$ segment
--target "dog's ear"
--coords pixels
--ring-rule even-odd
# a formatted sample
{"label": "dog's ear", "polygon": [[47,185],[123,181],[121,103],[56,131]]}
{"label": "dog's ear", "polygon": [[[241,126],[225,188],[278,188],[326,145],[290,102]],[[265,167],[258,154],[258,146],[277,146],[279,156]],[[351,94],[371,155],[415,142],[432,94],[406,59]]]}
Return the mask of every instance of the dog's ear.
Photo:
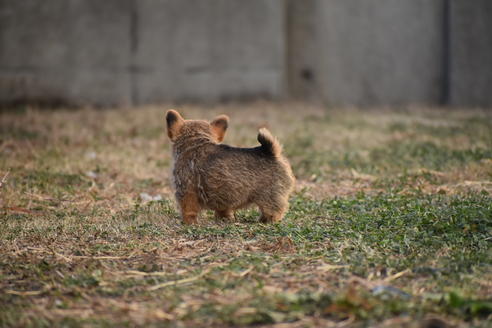
{"label": "dog's ear", "polygon": [[219,115],[210,123],[213,131],[216,136],[217,136],[218,142],[222,142],[224,138],[228,125],[229,120],[228,116],[224,115]]}
{"label": "dog's ear", "polygon": [[171,141],[175,141],[181,129],[184,124],[184,120],[178,112],[172,109],[171,109],[166,112],[167,131],[168,135],[171,140]]}

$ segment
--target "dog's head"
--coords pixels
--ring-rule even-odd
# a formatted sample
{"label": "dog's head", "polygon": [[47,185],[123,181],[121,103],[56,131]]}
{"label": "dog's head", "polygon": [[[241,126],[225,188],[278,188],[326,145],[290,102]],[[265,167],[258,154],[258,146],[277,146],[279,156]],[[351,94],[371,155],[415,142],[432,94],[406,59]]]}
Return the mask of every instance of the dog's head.
{"label": "dog's head", "polygon": [[222,142],[224,138],[228,126],[229,118],[225,115],[220,115],[210,122],[202,120],[185,120],[176,110],[171,109],[167,111],[166,116],[167,129],[168,135],[171,141],[174,142],[180,138],[194,138],[198,137],[207,138],[218,143]]}

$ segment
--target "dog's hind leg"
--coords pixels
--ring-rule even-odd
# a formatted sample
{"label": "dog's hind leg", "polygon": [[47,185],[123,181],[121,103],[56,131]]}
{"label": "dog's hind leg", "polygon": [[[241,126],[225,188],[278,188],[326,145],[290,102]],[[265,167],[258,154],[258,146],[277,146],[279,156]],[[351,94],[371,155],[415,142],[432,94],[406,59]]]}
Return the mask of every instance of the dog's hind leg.
{"label": "dog's hind leg", "polygon": [[191,192],[187,192],[181,201],[179,201],[181,210],[181,214],[183,222],[188,225],[197,223],[197,217],[199,213],[201,208],[196,194]]}
{"label": "dog's hind leg", "polygon": [[286,199],[279,198],[268,201],[269,200],[263,200],[257,203],[257,204],[261,212],[260,222],[264,223],[273,223],[281,221],[288,207],[288,202]]}

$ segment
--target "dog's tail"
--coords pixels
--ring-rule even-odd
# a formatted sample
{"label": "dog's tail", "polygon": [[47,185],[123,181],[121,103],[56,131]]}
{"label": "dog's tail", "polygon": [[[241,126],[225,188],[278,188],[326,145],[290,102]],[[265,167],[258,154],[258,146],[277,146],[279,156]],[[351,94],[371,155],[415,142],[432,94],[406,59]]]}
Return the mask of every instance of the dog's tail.
{"label": "dog's tail", "polygon": [[282,147],[278,141],[270,132],[270,131],[265,128],[261,128],[258,134],[257,139],[261,145],[261,147],[264,151],[266,153],[275,157],[279,157],[282,152]]}

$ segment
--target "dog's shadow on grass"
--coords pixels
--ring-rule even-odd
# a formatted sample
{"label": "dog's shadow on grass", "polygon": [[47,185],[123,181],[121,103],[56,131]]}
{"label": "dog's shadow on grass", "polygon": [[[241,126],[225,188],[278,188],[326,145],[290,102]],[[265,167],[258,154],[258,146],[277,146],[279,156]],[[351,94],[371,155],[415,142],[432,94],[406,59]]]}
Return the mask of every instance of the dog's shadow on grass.
{"label": "dog's shadow on grass", "polygon": [[216,217],[214,212],[210,210],[205,211],[202,213],[200,223],[205,224],[215,224],[220,226],[224,226],[232,224],[251,224],[260,223],[260,214],[258,210],[251,208],[246,209],[237,210],[234,214],[234,219],[220,218]]}

